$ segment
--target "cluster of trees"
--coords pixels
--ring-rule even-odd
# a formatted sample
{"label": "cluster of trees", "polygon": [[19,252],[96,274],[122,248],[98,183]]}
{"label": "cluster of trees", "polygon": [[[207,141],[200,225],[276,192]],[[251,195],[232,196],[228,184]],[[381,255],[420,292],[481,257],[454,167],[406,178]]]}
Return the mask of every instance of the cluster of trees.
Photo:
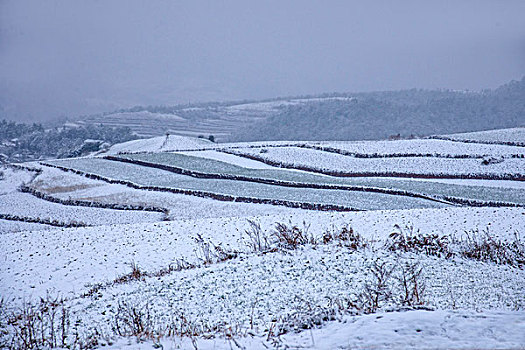
{"label": "cluster of trees", "polygon": [[495,90],[487,90],[479,93],[446,90],[442,91],[412,90],[353,94],[354,99],[345,100],[337,99],[329,99],[288,106],[282,109],[278,114],[253,124],[247,125],[235,133],[232,140],[237,141],[272,140],[350,140],[385,139],[392,135],[403,137],[414,135],[421,136],[524,126],[525,104],[525,77],[520,81],[514,81]]}
{"label": "cluster of trees", "polygon": [[30,124],[18,123],[11,121],[4,120],[0,120],[0,140],[9,140],[20,137],[24,135],[29,134],[35,132],[42,132],[45,130],[41,124]]}
{"label": "cluster of trees", "polygon": [[122,127],[114,128],[101,125],[91,125],[75,127],[64,127],[45,130],[41,124],[34,124],[30,125],[21,123],[10,122],[3,120],[0,123],[0,161],[5,162],[16,162],[50,158],[60,158],[78,156],[99,150],[104,147],[117,143],[123,142],[137,138],[128,127]]}

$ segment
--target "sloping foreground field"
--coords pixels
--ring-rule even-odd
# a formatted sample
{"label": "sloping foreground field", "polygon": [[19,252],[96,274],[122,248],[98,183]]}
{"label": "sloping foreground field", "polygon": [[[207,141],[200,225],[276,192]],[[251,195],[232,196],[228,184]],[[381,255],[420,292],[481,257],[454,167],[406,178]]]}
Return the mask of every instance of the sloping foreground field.
{"label": "sloping foreground field", "polygon": [[[146,270],[152,271],[167,266],[181,258],[193,264],[199,260],[199,244],[194,240],[198,235],[226,248],[241,249],[245,242],[245,231],[251,227],[246,218],[226,218],[186,220],[148,224],[101,226],[94,228],[56,229],[39,232],[5,233],[0,243],[4,264],[0,264],[0,276],[4,282],[0,288],[0,294],[9,299],[26,300],[32,295],[36,297],[50,290],[64,295],[85,290],[85,285],[112,279],[129,271],[129,264],[134,261]],[[306,211],[299,213],[254,217],[266,230],[273,231],[276,222],[289,223],[303,227],[304,221],[312,234],[320,235],[326,230],[348,224],[357,232],[370,239],[384,239],[393,231],[396,224],[405,229],[409,226],[426,234],[464,235],[465,231],[489,229],[490,233],[499,239],[511,239],[515,232],[522,232],[524,227],[525,209],[519,208],[448,208],[402,211],[378,211],[347,213],[326,213]]]}
{"label": "sloping foreground field", "polygon": [[185,191],[189,194],[193,193],[216,198],[220,195],[227,196],[227,200],[235,201],[239,198],[261,200],[270,202],[285,201],[291,203],[317,204],[344,208],[348,210],[357,209],[403,209],[448,206],[446,204],[424,199],[386,194],[355,191],[284,187],[245,181],[197,178],[149,167],[97,158],[81,158],[53,161],[48,163],[110,179],[123,181],[145,187],[161,189],[165,188]]}
{"label": "sloping foreground field", "polygon": [[[305,336],[293,332],[323,325],[334,332],[356,323],[373,322],[371,316],[350,317],[355,313],[403,310],[406,290],[403,286],[403,278],[417,278],[417,293],[405,307],[422,304],[428,309],[448,310],[457,309],[462,311],[425,311],[374,315],[375,320],[387,319],[382,332],[394,331],[423,333],[421,337],[410,335],[408,344],[396,336],[397,344],[418,345],[412,341],[430,342],[431,320],[444,320],[437,339],[458,340],[450,332],[463,326],[470,334],[463,339],[467,345],[479,344],[473,336],[473,323],[448,323],[451,318],[471,317],[481,327],[493,327],[495,334],[490,344],[521,346],[522,338],[504,339],[505,334],[518,334],[519,324],[507,330],[503,324],[493,324],[504,317],[521,322],[522,313],[511,312],[525,308],[525,274],[523,269],[512,265],[462,257],[389,249],[390,232],[436,234],[450,239],[464,237],[466,231],[471,239],[482,238],[486,229],[492,240],[512,241],[515,232],[522,232],[525,210],[520,208],[450,208],[401,211],[376,211],[352,213],[307,213],[303,215],[255,217],[263,236],[272,237],[278,223],[294,226],[317,242],[296,247],[276,245],[277,250],[253,251],[254,225],[242,218],[190,220],[151,224],[108,226],[5,234],[0,244],[4,262],[0,266],[1,290],[7,312],[26,301],[37,300],[44,295],[67,297],[60,307],[67,308],[71,339],[97,339],[98,345],[116,342],[123,346],[118,336],[139,334],[139,339],[171,334],[194,337],[197,344],[212,344],[201,338],[220,337],[238,339],[241,343],[283,347],[287,344],[308,344]],[[324,242],[327,232],[337,233],[342,227],[351,228],[363,238],[355,249],[343,241]],[[349,338],[329,339],[321,328],[314,333],[320,345],[332,342],[374,344],[371,339]],[[129,318],[137,315],[142,331],[135,329]],[[379,282],[386,289],[378,294],[377,305],[373,301]],[[212,252],[237,252],[230,257],[218,256]],[[408,320],[406,325],[387,326],[397,320]],[[384,345],[385,338],[373,340]],[[215,339],[214,344],[224,343],[223,339]],[[345,319],[346,323],[328,322]],[[478,314],[468,310],[485,311]]]}
{"label": "sloping foreground field", "polygon": [[[525,316],[523,312],[503,311],[488,312],[456,311],[439,311],[390,312],[361,316],[346,316],[321,328],[299,333],[291,333],[283,335],[279,344],[282,348],[295,349],[444,349],[520,349],[525,342]],[[193,349],[195,344],[200,350],[229,350],[238,348],[261,350],[272,348],[274,344],[258,337],[228,339],[199,339],[195,341],[187,338],[166,340],[158,342],[138,343],[133,340],[122,340],[114,344],[114,348],[126,350],[142,350],[145,346],[160,345],[165,349]]]}

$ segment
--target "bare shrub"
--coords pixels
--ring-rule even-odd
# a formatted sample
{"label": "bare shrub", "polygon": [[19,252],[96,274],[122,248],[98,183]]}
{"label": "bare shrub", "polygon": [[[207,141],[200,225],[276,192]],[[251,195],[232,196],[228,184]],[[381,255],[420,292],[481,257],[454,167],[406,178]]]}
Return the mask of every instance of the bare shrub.
{"label": "bare shrub", "polygon": [[153,338],[154,334],[154,325],[148,302],[144,305],[138,305],[124,302],[120,300],[114,320],[114,331],[120,336],[132,336],[148,338]]}
{"label": "bare shrub", "polygon": [[329,304],[324,306],[315,305],[297,295],[296,298],[299,302],[295,310],[277,319],[272,326],[267,328],[267,331],[271,332],[270,337],[277,337],[285,333],[301,331],[321,326],[324,322],[333,321],[338,319],[345,314],[358,314],[360,309],[355,302],[345,298],[329,298]]}
{"label": "bare shrub", "polygon": [[169,321],[161,318],[152,311],[148,301],[140,303],[120,301],[114,319],[113,331],[120,336],[134,336],[141,340],[148,339],[153,340],[158,342],[162,337],[172,337],[174,336],[191,338],[195,346],[195,337],[209,336],[213,334],[223,333],[231,337],[241,334],[239,329],[233,329],[232,327],[224,328],[220,326],[210,327],[207,323],[194,321],[188,318],[181,312],[174,310]]}
{"label": "bare shrub", "polygon": [[135,262],[136,261],[132,261],[130,264],[130,266],[132,270],[130,274],[130,278],[134,280],[139,280],[143,278],[144,277],[142,272],[139,267]]}
{"label": "bare shrub", "polygon": [[490,233],[488,228],[480,232],[478,229],[465,232],[466,239],[462,241],[458,242],[460,255],[466,258],[489,262],[493,262],[497,264],[504,264],[522,268],[525,266],[525,248],[523,243],[520,238],[519,234],[515,231],[513,240],[509,241],[504,241],[494,238]]}
{"label": "bare shrub", "polygon": [[441,257],[450,257],[452,254],[449,248],[449,238],[446,236],[439,236],[436,234],[423,234],[417,230],[416,232],[412,226],[408,226],[403,230],[398,224],[393,227],[397,230],[389,235],[389,240],[387,243],[387,249],[394,252],[410,252],[423,253],[429,255]]}
{"label": "bare shrub", "polygon": [[393,263],[386,261],[375,260],[371,265],[370,270],[371,276],[365,284],[363,290],[358,296],[357,301],[353,304],[357,309],[365,313],[373,313],[386,306],[399,307],[416,307],[424,305],[425,282],[423,276],[423,268],[416,262],[405,261],[404,263],[399,261]]}
{"label": "bare shrub", "polygon": [[2,310],[0,316],[0,348],[19,349],[64,348],[69,348],[79,344],[78,338],[73,336],[70,331],[70,312],[63,299],[56,297],[48,296],[41,298],[39,302],[34,304],[26,303],[22,306],[8,311],[6,306],[2,299]]}
{"label": "bare shrub", "polygon": [[197,265],[188,262],[183,259],[177,259],[175,262],[170,264],[169,266],[153,272],[142,271],[137,264],[133,260],[130,264],[132,271],[129,273],[118,277],[111,281],[103,283],[98,283],[91,285],[87,292],[81,294],[81,297],[91,297],[98,293],[102,290],[117,284],[122,284],[138,280],[144,281],[146,277],[161,277],[176,271],[186,270],[196,268]]}
{"label": "bare shrub", "polygon": [[243,238],[245,244],[251,252],[267,252],[271,250],[271,245],[270,238],[266,232],[261,229],[260,223],[252,220],[248,220],[249,228],[244,231],[245,235]]}
{"label": "bare shrub", "polygon": [[315,237],[308,232],[309,226],[303,222],[303,229],[295,225],[289,225],[282,223],[277,223],[275,231],[273,233],[274,238],[279,246],[288,249],[297,249],[299,246],[309,244],[317,244]]}
{"label": "bare shrub", "polygon": [[356,250],[367,247],[369,245],[364,238],[358,233],[354,231],[352,227],[347,225],[338,230],[326,231],[323,235],[323,243],[326,244],[333,242],[337,242],[337,244],[344,246],[352,250]]}
{"label": "bare shrub", "polygon": [[173,272],[191,269],[198,267],[196,265],[188,262],[181,258],[182,259],[178,259],[173,263],[171,263],[168,267],[162,268],[159,270],[152,273],[143,273],[148,276],[161,277],[169,274]]}
{"label": "bare shrub", "polygon": [[372,277],[370,281],[365,282],[364,289],[360,294],[358,298],[362,309],[365,313],[375,313],[382,305],[384,303],[392,300],[392,288],[390,282],[395,266],[389,262],[376,260],[372,264],[370,268],[371,275]]}
{"label": "bare shrub", "polygon": [[123,275],[117,278],[113,281],[113,284],[120,284],[138,280],[144,280],[145,277],[147,277],[147,274],[143,272],[137,264],[133,261],[130,262],[131,271],[130,273]]}
{"label": "bare shrub", "polygon": [[398,268],[399,272],[396,277],[401,287],[401,299],[400,301],[403,306],[415,306],[424,304],[423,297],[425,289],[425,284],[422,278],[422,267],[416,262],[411,263],[407,261],[403,264],[400,264]]}
{"label": "bare shrub", "polygon": [[238,256],[238,252],[231,250],[223,248],[220,244],[216,245],[212,242],[203,238],[200,234],[197,234],[195,238],[194,238],[198,246],[196,253],[197,254],[197,258],[201,261],[203,265],[208,265],[219,262],[230,260]]}

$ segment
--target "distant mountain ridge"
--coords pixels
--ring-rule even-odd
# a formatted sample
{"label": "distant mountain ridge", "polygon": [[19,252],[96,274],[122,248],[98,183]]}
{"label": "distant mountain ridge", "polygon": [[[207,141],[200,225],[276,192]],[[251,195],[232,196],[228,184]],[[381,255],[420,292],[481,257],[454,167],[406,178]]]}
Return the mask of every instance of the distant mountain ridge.
{"label": "distant mountain ridge", "polygon": [[217,141],[294,140],[351,140],[384,139],[392,135],[407,137],[411,135],[422,136],[525,126],[525,77],[518,81],[513,81],[496,89],[478,92],[447,90],[425,90],[417,89],[394,91],[355,93],[335,93],[316,95],[278,98],[255,101],[217,102],[170,106],[139,106],[80,118],[74,122],[80,125],[101,124],[114,127],[127,126],[141,137],[161,136],[167,133],[186,136],[214,136]]}
{"label": "distant mountain ridge", "polygon": [[411,90],[395,92],[386,92],[355,94],[353,100],[330,100],[286,107],[277,114],[259,122],[244,127],[235,134],[234,141],[269,140],[362,140],[383,139],[395,134],[405,138],[412,135],[422,136],[525,126],[525,77],[520,81],[514,81],[498,88],[477,93],[449,91],[431,91]]}

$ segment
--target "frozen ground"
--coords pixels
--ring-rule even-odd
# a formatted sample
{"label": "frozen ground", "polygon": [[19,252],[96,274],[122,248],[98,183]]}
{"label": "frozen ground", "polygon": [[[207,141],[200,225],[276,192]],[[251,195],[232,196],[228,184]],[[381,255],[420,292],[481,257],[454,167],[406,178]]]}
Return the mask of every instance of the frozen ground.
{"label": "frozen ground", "polygon": [[515,128],[492,130],[476,132],[445,135],[443,136],[455,140],[468,140],[482,142],[506,142],[517,143],[525,146],[525,127],[521,127],[519,128]]}
{"label": "frozen ground", "polygon": [[236,149],[230,151],[239,154],[244,154],[257,156],[275,162],[288,165],[302,166],[314,169],[347,173],[401,173],[431,175],[448,175],[452,176],[465,175],[486,175],[523,174],[525,160],[511,158],[495,164],[483,165],[480,159],[457,159],[426,157],[374,158],[356,158],[338,154],[316,150],[293,147],[281,147],[277,148],[267,148],[263,154],[259,149]]}
{"label": "frozen ground", "polygon": [[124,185],[106,183],[102,181],[92,180],[80,175],[43,166],[43,172],[32,185],[34,187],[58,198],[67,199],[90,200],[110,204],[115,203],[161,207],[169,210],[169,218],[173,220],[182,219],[229,217],[241,217],[276,214],[289,214],[302,212],[298,209],[262,204],[255,204],[219,201],[210,199],[186,195],[134,189]]}
{"label": "frozen ground", "polygon": [[175,135],[171,135],[167,136],[161,136],[153,138],[134,140],[112,146],[107,153],[110,154],[116,154],[120,152],[161,152],[159,151],[178,149],[176,150],[193,149],[197,149],[213,147],[213,143],[205,139],[191,138]]}
{"label": "frozen ground", "polygon": [[[475,312],[463,310],[459,311],[441,311],[424,311],[392,312],[361,316],[348,316],[319,328],[300,333],[285,334],[277,345],[284,349],[462,349],[522,349],[525,342],[525,312],[497,311]],[[196,339],[198,350],[228,350],[241,348],[259,350],[271,349],[275,344],[267,341],[262,337],[254,337],[223,339]],[[139,343],[134,339],[116,341],[109,349],[136,350],[153,346],[153,342]],[[193,345],[190,339],[173,338],[159,342],[164,349],[192,349]]]}
{"label": "frozen ground", "polygon": [[317,146],[324,148],[331,148],[357,154],[387,155],[400,154],[455,156],[463,155],[476,156],[490,155],[499,156],[525,155],[525,149],[522,147],[499,145],[475,144],[471,144],[446,140],[428,139],[415,139],[413,140],[372,141],[340,142],[324,142]]}
{"label": "frozen ground", "polygon": [[[62,295],[68,295],[85,291],[85,285],[111,280],[130,271],[130,263],[134,261],[147,271],[155,271],[181,259],[193,263],[198,262],[199,246],[194,238],[199,234],[217,244],[234,249],[244,248],[243,232],[250,227],[247,218],[232,217],[226,218],[187,220],[147,224],[104,226],[93,228],[63,229],[3,234],[0,244],[3,262],[0,266],[0,277],[4,282],[0,288],[0,295],[20,301],[43,295],[49,290]],[[310,232],[320,236],[327,229],[339,228],[347,224],[362,235],[371,239],[384,239],[393,231],[396,224],[404,228],[408,226],[427,234],[433,233],[451,235],[462,235],[465,231],[490,229],[491,234],[501,238],[511,238],[514,232],[522,232],[524,227],[525,209],[513,208],[451,208],[445,209],[398,211],[375,211],[355,213],[330,213],[308,212],[257,217],[255,218],[266,230],[273,230],[276,222],[293,223],[302,227],[305,221],[310,227]]]}
{"label": "frozen ground", "polygon": [[[187,195],[140,190],[96,180],[41,165],[42,174],[7,169],[0,183],[0,213],[40,216],[63,220],[85,220],[101,226],[81,228],[60,228],[0,220],[0,297],[6,304],[0,313],[49,296],[64,297],[71,317],[71,332],[84,336],[98,332],[99,347],[114,349],[172,348],[227,349],[263,349],[275,347],[285,349],[423,348],[466,349],[525,348],[525,273],[523,268],[464,258],[459,255],[446,258],[411,252],[390,251],[384,247],[392,232],[431,234],[459,238],[487,233],[496,241],[508,242],[525,231],[525,208],[454,207],[404,210],[378,210],[342,213],[310,211],[276,206],[219,201]],[[357,185],[404,189],[419,192],[462,197],[523,202],[525,187],[519,182],[485,180],[425,180],[362,178],[340,179],[299,171],[285,172],[260,162],[211,150],[182,153],[198,157],[184,164],[214,173],[270,174],[325,183],[344,181]],[[351,227],[368,242],[368,246],[354,251],[338,243],[304,245],[295,250],[282,249],[260,253],[250,251],[248,231],[253,228],[248,219],[261,225],[263,235],[271,236],[278,222],[296,226],[319,238],[326,232]],[[58,161],[75,165],[88,172],[102,172],[105,176],[176,187],[184,184],[189,188],[207,183],[208,189],[224,190],[215,179],[210,182],[140,166],[92,158]],[[264,156],[289,153],[288,148],[302,152],[287,156],[295,162],[309,161],[318,166],[344,167],[350,156],[287,146],[287,142],[273,143],[229,144]],[[152,205],[168,209],[171,221],[161,221],[162,214],[57,205],[16,190],[22,182],[59,199],[75,199],[105,203]],[[208,141],[169,136],[122,145],[120,149],[135,152],[216,147]],[[371,272],[379,263],[393,270],[374,314],[353,315],[355,303],[361,303],[377,281]],[[430,309],[399,312],[404,296],[402,275],[411,266],[423,269],[418,279],[422,302]],[[475,154],[510,155],[519,147],[473,144],[450,145],[446,152]],[[148,330],[137,344],[137,337],[119,338],[115,327],[124,327],[127,311],[141,317]],[[420,152],[439,148],[449,141],[418,140],[393,143],[391,152],[402,150]],[[169,337],[154,341],[148,335],[165,333],[171,327],[188,327],[196,336]],[[205,263],[208,248],[239,252],[233,259]],[[360,144],[359,152],[388,152],[389,142]],[[410,160],[395,166],[412,171],[433,171],[432,166]],[[150,275],[123,283],[111,282],[132,272],[132,264]],[[232,180],[229,189],[243,195],[251,190]],[[470,171],[471,167],[462,158],[449,171]],[[522,171],[521,159],[506,159],[502,164],[518,163],[513,171]],[[153,275],[170,266],[187,266],[182,270]],[[286,334],[269,339],[266,335],[277,330],[288,330]],[[286,192],[280,186],[266,185],[281,196]],[[329,143],[350,149],[360,143]],[[322,158],[303,157],[310,152],[318,152]],[[496,173],[503,173],[506,168],[494,168]]]}

